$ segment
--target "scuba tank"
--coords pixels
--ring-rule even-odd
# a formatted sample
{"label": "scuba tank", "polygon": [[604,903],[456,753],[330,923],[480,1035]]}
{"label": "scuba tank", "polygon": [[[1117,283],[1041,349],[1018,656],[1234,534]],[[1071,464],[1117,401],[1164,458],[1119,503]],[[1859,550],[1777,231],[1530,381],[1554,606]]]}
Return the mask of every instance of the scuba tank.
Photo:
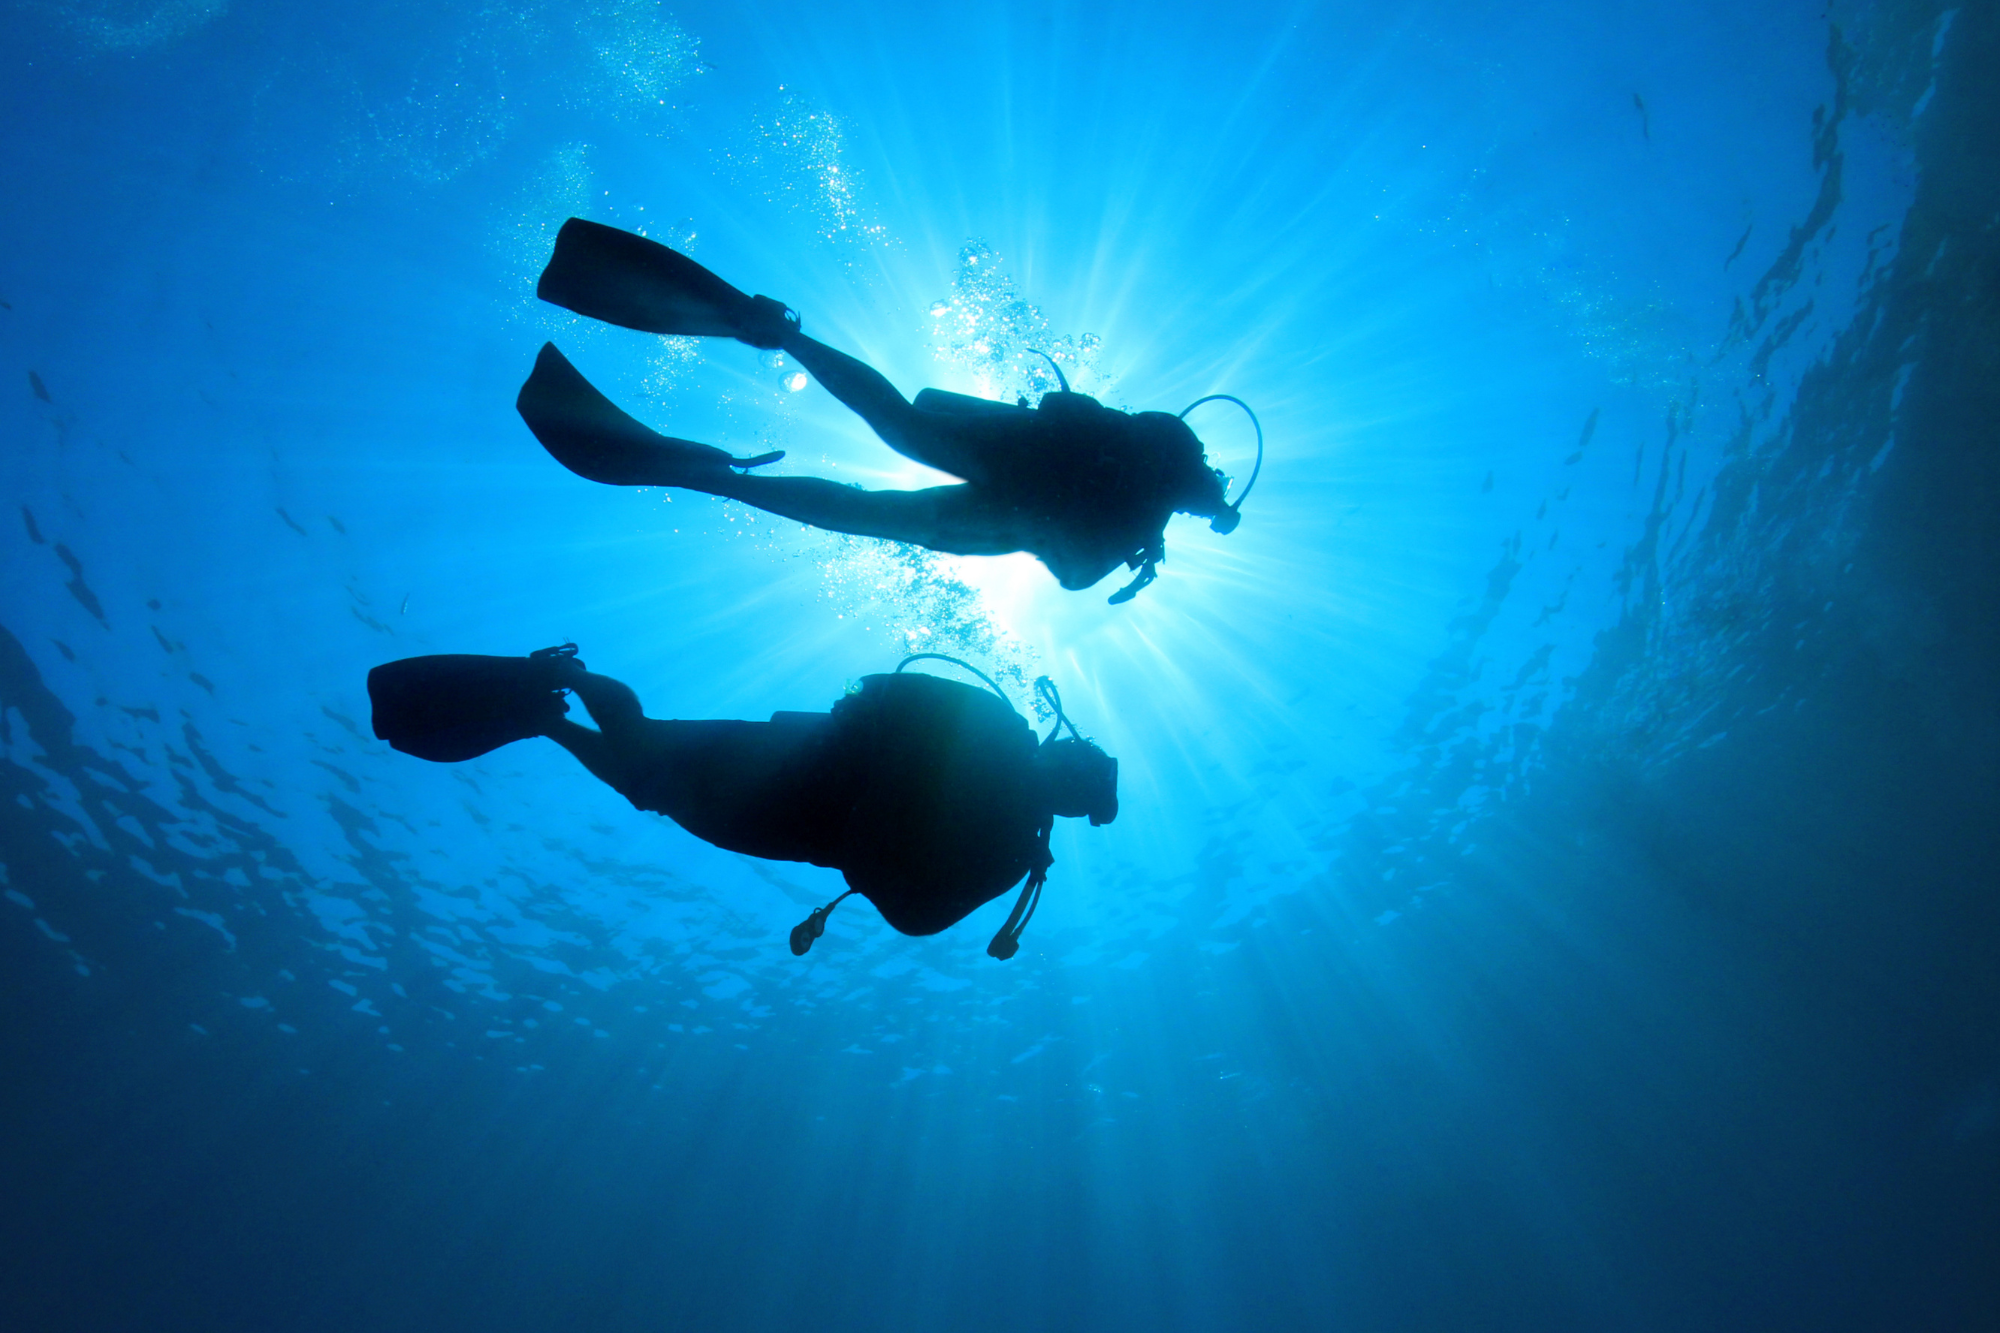
{"label": "scuba tank", "polygon": [[[1063,757],[1066,764],[1081,765],[1089,783],[1097,788],[1084,812],[1094,825],[1110,822],[1116,815],[1116,761],[1080,734],[1064,712],[1059,694],[1050,677],[1042,676],[1035,681],[1036,696],[1056,715],[1050,731],[1039,743],[1042,748],[1058,743],[1058,735],[1067,727],[1071,740],[1059,743],[1081,747]],[[1046,846],[1054,815],[1035,832],[1040,854],[1023,883],[1008,919],[988,945],[988,955],[1003,961],[1018,952],[1019,941],[1035,911],[1051,860]],[[790,932],[790,946],[795,956],[803,956],[825,931],[827,919],[840,902],[858,890],[851,888],[813,912]],[[957,665],[980,679],[1017,718],[1019,714],[1013,703],[992,678],[958,658],[938,653],[920,653],[906,656],[891,674],[900,674],[909,664],[923,660],[940,660]]]}

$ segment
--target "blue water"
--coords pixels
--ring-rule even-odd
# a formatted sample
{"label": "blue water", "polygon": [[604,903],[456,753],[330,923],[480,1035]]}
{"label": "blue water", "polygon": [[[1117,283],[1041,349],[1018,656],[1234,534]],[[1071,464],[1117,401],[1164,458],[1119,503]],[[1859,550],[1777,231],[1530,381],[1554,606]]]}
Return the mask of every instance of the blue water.
{"label": "blue water", "polygon": [[[2000,1326],[2000,549],[1996,549],[2000,14],[1934,0],[1640,4],[654,4],[646,0],[301,6],[258,0],[25,0],[0,16],[0,478],[0,1328],[180,1330],[1966,1330]],[[819,708],[911,650],[967,655],[1023,702],[1040,673],[1122,765],[1118,822],[1060,821],[1050,888],[1015,960],[984,956],[1006,900],[935,938],[901,937],[855,899],[805,960],[786,932],[840,887],[836,872],[725,854],[625,802],[539,740],[450,768],[399,756],[368,734],[367,668],[428,651],[517,654],[569,639],[665,717],[748,717]],[[779,471],[902,487],[934,483],[779,357],[595,326],[532,299],[556,227],[573,213],[668,240],[914,391],[927,385],[1003,398],[1051,387],[1030,348],[1057,351],[1078,390],[1138,411],[1234,392],[1261,414],[1270,452],[1238,533],[1175,519],[1160,580],[1128,606],[1061,590],[1028,556],[966,561],[816,533],[705,496],[594,487],[555,466],[514,416],[513,395],[544,338],[647,422],[744,453],[788,449]],[[1226,471],[1249,474],[1248,426],[1219,404],[1191,418]]]}

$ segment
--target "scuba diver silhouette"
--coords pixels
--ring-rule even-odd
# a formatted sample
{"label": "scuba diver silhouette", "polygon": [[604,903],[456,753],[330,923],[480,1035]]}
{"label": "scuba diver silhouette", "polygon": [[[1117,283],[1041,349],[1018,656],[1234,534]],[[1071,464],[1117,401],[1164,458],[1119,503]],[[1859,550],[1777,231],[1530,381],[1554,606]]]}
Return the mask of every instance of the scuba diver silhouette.
{"label": "scuba diver silhouette", "polygon": [[771,297],[746,295],[687,257],[648,239],[573,217],[564,224],[537,290],[541,298],[591,318],[655,334],[731,337],[760,349],[785,351],[898,453],[961,479],[961,483],[911,491],[869,491],[819,478],[751,476],[746,471],[783,458],[782,450],[740,459],[714,447],[656,434],[599,394],[551,343],[545,345],[516,402],[521,416],[549,453],[576,474],[605,484],[678,487],[730,498],[779,516],[836,532],[901,541],[960,556],[1031,552],[1072,592],[1092,586],[1122,564],[1138,575],[1109,600],[1123,603],[1152,581],[1165,556],[1164,527],[1175,511],[1208,517],[1217,533],[1233,532],[1262,462],[1262,431],[1258,425],[1258,466],[1236,501],[1228,501],[1224,474],[1207,466],[1202,443],[1183,419],[1194,407],[1219,398],[1249,408],[1231,395],[1208,395],[1180,414],[1119,412],[1071,390],[1052,357],[1061,391],[1045,394],[1035,409],[926,388],[909,402],[874,368],[802,334],[797,314]]}
{"label": "scuba diver silhouette", "polygon": [[[664,814],[694,835],[728,851],[840,869],[850,887],[791,931],[792,951],[804,955],[841,899],[856,893],[868,898],[896,931],[934,935],[1021,882],[1013,912],[987,949],[997,959],[1013,957],[1054,860],[1047,844],[1055,817],[1087,817],[1094,826],[1111,822],[1117,815],[1117,761],[1076,732],[1047,676],[1035,684],[1057,721],[1041,740],[988,677],[968,665],[994,692],[902,668],[938,654],[913,654],[889,674],[870,675],[825,713],[776,712],[768,722],[648,719],[628,685],[587,671],[572,644],[520,657],[441,655],[404,659],[373,668],[368,677],[375,734],[400,751],[437,762],[461,762],[517,740],[546,735],[638,808]],[[580,697],[597,729],[569,720],[565,691]]]}

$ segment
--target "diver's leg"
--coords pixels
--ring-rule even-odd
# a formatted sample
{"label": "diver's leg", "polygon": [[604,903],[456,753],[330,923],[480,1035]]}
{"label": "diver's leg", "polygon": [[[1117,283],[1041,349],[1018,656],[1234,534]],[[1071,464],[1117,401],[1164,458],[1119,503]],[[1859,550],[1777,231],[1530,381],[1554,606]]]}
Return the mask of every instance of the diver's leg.
{"label": "diver's leg", "polygon": [[565,718],[553,722],[545,734],[575,756],[588,771],[614,789],[621,789],[632,776],[628,758],[610,737]]}
{"label": "diver's leg", "polygon": [[739,501],[775,515],[834,532],[905,542],[945,553],[968,555],[999,555],[1028,548],[1028,534],[1008,515],[971,485],[948,485],[913,491],[872,491],[815,478],[754,476],[726,473],[692,488]]}
{"label": "diver's leg", "polygon": [[566,718],[556,720],[546,734],[573,754],[595,776],[621,791],[637,776],[657,761],[656,748],[636,693],[620,681],[574,667],[560,677],[560,684],[576,693],[599,728],[594,731]]}
{"label": "diver's leg", "polygon": [[601,731],[627,738],[635,738],[645,718],[637,695],[629,686],[613,678],[578,669],[562,678],[561,684],[577,695]]}
{"label": "diver's leg", "polygon": [[638,808],[666,815],[692,834],[722,848],[764,858],[833,864],[851,794],[827,768],[825,746],[833,731],[828,714],[789,715],[787,721],[662,720],[640,717],[630,691],[616,682],[594,676],[595,689],[573,686],[605,730],[594,731],[563,719],[546,733]]}
{"label": "diver's leg", "polygon": [[798,360],[819,383],[866,422],[885,443],[904,456],[978,485],[992,480],[974,436],[978,422],[918,408],[904,398],[884,376],[865,363],[794,330],[785,336],[781,348]]}

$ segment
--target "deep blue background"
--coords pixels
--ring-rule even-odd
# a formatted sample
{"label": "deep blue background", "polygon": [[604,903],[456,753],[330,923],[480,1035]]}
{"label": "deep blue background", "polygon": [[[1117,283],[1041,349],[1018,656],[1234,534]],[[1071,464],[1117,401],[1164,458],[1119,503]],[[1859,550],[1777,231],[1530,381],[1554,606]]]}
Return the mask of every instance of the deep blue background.
{"label": "deep blue background", "polygon": [[[8,513],[0,518],[0,1322],[25,1329],[1973,1329],[2000,1322],[2000,943],[1996,464],[2000,25],[1990,5],[1323,5],[347,6],[83,0],[15,5],[0,18],[0,434]],[[667,717],[816,709],[912,648],[967,652],[1014,686],[1044,670],[1123,766],[1120,820],[1057,833],[1055,875],[1019,958],[983,956],[1004,902],[943,937],[909,940],[850,902],[806,961],[783,940],[838,877],[725,855],[626,805],[539,741],[449,769],[398,756],[367,735],[366,668],[423,651],[521,652],[569,638]],[[555,226],[573,212],[666,238],[914,390],[1037,392],[1034,346],[1075,350],[1075,387],[1136,410],[1232,391],[1257,405],[1271,454],[1235,536],[1177,519],[1161,581],[1125,608],[1060,590],[1032,561],[942,561],[772,523],[717,501],[589,486],[543,456],[510,408],[537,344],[550,336],[635,414],[678,433],[878,486],[924,483],[821,391],[739,345],[675,344],[586,325],[531,299]],[[1250,463],[1243,423],[1213,407],[1194,420],[1230,472]]]}

